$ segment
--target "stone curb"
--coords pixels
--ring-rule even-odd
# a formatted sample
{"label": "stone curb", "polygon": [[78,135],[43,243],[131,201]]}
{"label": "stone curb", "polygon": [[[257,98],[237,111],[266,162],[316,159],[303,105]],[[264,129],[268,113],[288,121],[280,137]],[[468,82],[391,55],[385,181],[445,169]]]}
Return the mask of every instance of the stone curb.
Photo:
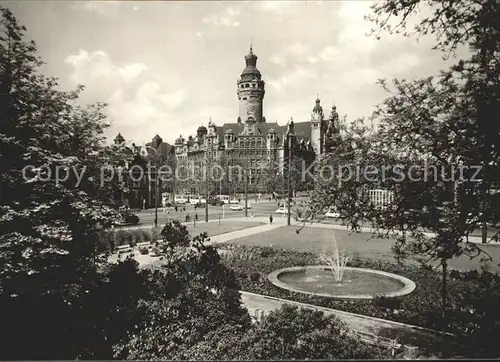
{"label": "stone curb", "polygon": [[[307,268],[312,269],[328,269],[328,266],[320,265],[316,265],[312,266],[298,266],[280,269],[273,272],[268,275],[268,280],[277,287],[293,292],[336,299],[368,300],[375,299],[375,296],[366,294],[354,295],[332,295],[324,293],[317,293],[299,290],[294,288],[287,284],[280,281],[278,277],[281,273],[294,272],[304,270]],[[352,267],[345,267],[344,270],[351,270],[374,274],[397,280],[403,284],[403,288],[396,291],[378,295],[381,297],[393,298],[407,295],[414,291],[416,287],[416,283],[405,277],[391,273],[372,269]]]}

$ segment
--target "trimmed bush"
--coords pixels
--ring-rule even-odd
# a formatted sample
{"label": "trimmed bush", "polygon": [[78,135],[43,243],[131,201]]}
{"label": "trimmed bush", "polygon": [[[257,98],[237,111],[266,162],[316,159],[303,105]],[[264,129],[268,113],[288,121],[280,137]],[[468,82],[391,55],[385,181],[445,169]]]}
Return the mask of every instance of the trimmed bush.
{"label": "trimmed bush", "polygon": [[134,214],[129,214],[131,215],[126,215],[124,219],[124,223],[127,224],[136,225],[138,224],[140,220],[138,216]]}

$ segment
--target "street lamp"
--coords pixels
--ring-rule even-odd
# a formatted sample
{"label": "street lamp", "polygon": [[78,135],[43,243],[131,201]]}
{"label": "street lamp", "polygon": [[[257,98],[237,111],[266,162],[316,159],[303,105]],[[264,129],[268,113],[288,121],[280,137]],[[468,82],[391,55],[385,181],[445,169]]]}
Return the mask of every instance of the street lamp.
{"label": "street lamp", "polygon": [[248,155],[246,159],[245,176],[244,188],[245,196],[245,217],[248,217],[248,175],[249,168],[248,170]]}
{"label": "street lamp", "polygon": [[[155,166],[155,189],[154,196],[155,213],[155,217],[154,221],[155,227],[158,227],[158,176],[158,172],[157,168],[159,164],[159,158],[157,153],[157,149],[154,148],[150,146],[143,146],[144,149],[149,149],[153,151],[153,162]],[[150,178],[149,178],[148,182],[150,188]],[[151,178],[151,173],[150,171],[149,175]]]}
{"label": "street lamp", "polygon": [[288,149],[289,153],[288,158],[288,168],[287,189],[288,196],[287,215],[287,225],[290,226],[291,224],[291,171],[292,149],[292,145],[291,147],[292,141],[291,143],[292,138],[290,133],[287,133],[288,143]]}

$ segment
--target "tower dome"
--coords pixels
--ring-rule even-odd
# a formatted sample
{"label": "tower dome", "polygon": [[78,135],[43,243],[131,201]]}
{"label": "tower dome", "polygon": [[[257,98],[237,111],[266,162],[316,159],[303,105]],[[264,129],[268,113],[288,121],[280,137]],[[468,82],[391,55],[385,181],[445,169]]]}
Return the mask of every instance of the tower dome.
{"label": "tower dome", "polygon": [[177,145],[181,145],[184,143],[184,139],[181,134],[175,141],[175,144]]}
{"label": "tower dome", "polygon": [[201,138],[205,136],[208,132],[207,128],[206,127],[202,125],[203,126],[200,126],[197,130],[197,134],[198,138]]}
{"label": "tower dome", "polygon": [[320,104],[320,100],[318,97],[315,102],[316,102],[316,103],[313,109],[313,113],[323,114],[323,110]]}
{"label": "tower dome", "polygon": [[253,53],[253,49],[251,45],[249,53],[245,56],[246,67],[241,74],[242,78],[251,79],[249,78],[256,77],[259,81],[261,77],[261,72],[257,69],[257,63],[258,57]]}

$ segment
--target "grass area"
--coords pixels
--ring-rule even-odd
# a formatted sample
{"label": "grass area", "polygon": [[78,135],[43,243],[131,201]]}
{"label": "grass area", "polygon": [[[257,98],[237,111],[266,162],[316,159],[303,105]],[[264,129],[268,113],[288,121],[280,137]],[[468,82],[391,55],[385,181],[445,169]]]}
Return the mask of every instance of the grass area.
{"label": "grass area", "polygon": [[[298,234],[296,234],[297,227],[282,227],[259,234],[233,240],[232,243],[250,246],[270,246],[288,249],[307,251],[322,251],[326,243],[331,241],[332,236],[334,233],[340,251],[344,251],[359,257],[394,262],[394,255],[391,249],[393,243],[393,239],[387,239],[373,238],[371,233],[355,233],[343,230],[335,230],[323,228],[306,227]],[[466,270],[479,269],[481,265],[480,257],[472,259],[464,255],[458,258],[452,259],[449,263],[450,268],[454,268],[460,270]],[[493,271],[499,271],[500,255],[500,247],[493,245],[480,245],[492,258],[492,262],[487,262]]]}
{"label": "grass area", "polygon": [[[254,227],[265,224],[261,222],[238,221],[230,220],[232,221],[221,220],[219,226],[219,222],[211,222],[207,223],[199,220],[194,223],[192,221],[188,224],[185,224],[189,233],[193,236],[205,232],[210,236],[214,236],[236,231]],[[156,228],[149,228],[145,227],[144,230],[148,230],[154,229],[158,234],[162,232],[163,226]]]}

